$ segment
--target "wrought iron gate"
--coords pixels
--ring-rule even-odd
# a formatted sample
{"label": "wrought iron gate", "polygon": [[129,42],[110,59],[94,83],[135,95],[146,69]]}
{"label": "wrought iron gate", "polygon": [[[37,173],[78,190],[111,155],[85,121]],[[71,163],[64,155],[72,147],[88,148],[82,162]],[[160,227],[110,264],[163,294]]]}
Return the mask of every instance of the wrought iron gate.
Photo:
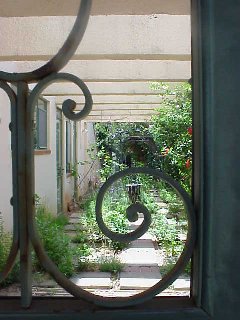
{"label": "wrought iron gate", "polygon": [[[0,280],[5,279],[14,264],[18,252],[20,252],[20,264],[21,292],[22,306],[27,307],[31,306],[32,293],[31,270],[31,244],[43,266],[59,284],[75,297],[84,299],[99,305],[109,307],[118,307],[134,305],[150,299],[170,285],[180,274],[192,256],[194,246],[196,230],[195,216],[190,198],[175,180],[158,170],[147,168],[130,168],[119,172],[110,177],[101,188],[98,194],[96,205],[96,217],[99,227],[104,234],[113,240],[127,242],[137,239],[147,231],[151,220],[151,215],[147,207],[140,203],[134,203],[126,209],[128,219],[131,221],[140,209],[144,216],[144,221],[136,230],[124,235],[113,232],[105,225],[102,216],[102,203],[106,192],[114,182],[128,175],[135,174],[146,174],[158,178],[173,187],[182,199],[186,208],[188,223],[188,234],[184,249],[175,266],[155,285],[144,292],[130,297],[110,298],[95,295],[82,289],[68,280],[48,257],[42,245],[36,228],[34,215],[35,211],[34,196],[34,168],[33,145],[33,114],[34,106],[41,92],[49,85],[55,81],[69,81],[75,83],[83,93],[85,97],[85,106],[81,112],[73,112],[77,104],[72,100],[65,100],[62,106],[63,113],[69,120],[78,121],[90,114],[92,106],[92,100],[90,92],[82,80],[73,75],[59,72],[72,57],[80,42],[87,26],[91,5],[91,0],[82,0],[76,21],[71,32],[63,46],[56,55],[45,65],[38,69],[28,73],[19,73],[13,74],[5,72],[0,72],[0,86],[8,95],[11,102],[11,122],[10,127],[12,140],[13,178],[13,196],[11,200],[14,211],[14,236],[11,250],[5,267],[0,276]],[[38,81],[34,89],[28,94],[28,84]],[[8,83],[17,85],[16,95]]]}

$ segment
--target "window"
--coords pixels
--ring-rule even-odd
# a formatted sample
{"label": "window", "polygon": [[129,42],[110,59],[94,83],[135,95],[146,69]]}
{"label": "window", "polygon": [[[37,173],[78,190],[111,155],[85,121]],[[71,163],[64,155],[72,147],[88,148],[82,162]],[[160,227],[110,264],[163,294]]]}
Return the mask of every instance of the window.
{"label": "window", "polygon": [[35,108],[34,117],[34,148],[38,150],[45,149],[49,148],[48,147],[48,138],[47,140],[48,134],[48,120],[47,105],[47,101],[39,98],[37,104]]}

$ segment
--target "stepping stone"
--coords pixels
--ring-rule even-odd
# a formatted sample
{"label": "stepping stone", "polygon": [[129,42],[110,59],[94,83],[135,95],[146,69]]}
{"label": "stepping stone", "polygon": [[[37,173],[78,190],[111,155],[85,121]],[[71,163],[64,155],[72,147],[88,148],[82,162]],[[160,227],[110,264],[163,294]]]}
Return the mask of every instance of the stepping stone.
{"label": "stepping stone", "polygon": [[181,241],[185,241],[187,238],[187,234],[184,234],[182,233],[178,235],[178,236]]}
{"label": "stepping stone", "polygon": [[189,290],[190,288],[190,279],[184,279],[180,278],[176,280],[175,281],[173,284],[174,289],[177,290]]}
{"label": "stepping stone", "polygon": [[160,267],[156,264],[152,264],[148,265],[125,265],[123,271],[123,272],[134,273],[138,273],[140,274],[145,272],[145,273],[149,272],[160,273],[159,268]]}
{"label": "stepping stone", "polygon": [[138,240],[153,240],[154,236],[153,238],[153,234],[152,236],[149,232],[146,232],[145,234],[141,236]]}
{"label": "stepping stone", "polygon": [[75,232],[73,231],[67,231],[66,234],[68,236],[71,238],[74,238],[76,235],[76,230]]}
{"label": "stepping stone", "polygon": [[37,281],[33,281],[33,285],[40,288],[55,288],[59,285],[53,280],[47,280],[40,282],[36,280]]}
{"label": "stepping stone", "polygon": [[161,208],[157,211],[162,214],[166,214],[170,211],[166,208]]}
{"label": "stepping stone", "polygon": [[80,222],[80,218],[79,217],[77,218],[72,218],[72,216],[69,220],[69,224],[78,224]]}
{"label": "stepping stone", "polygon": [[139,239],[130,243],[129,248],[150,248],[154,249],[154,245],[152,241],[148,239]]}
{"label": "stepping stone", "polygon": [[71,231],[77,231],[78,228],[74,225],[73,224],[69,224],[65,226],[64,229],[66,232]]}
{"label": "stepping stone", "polygon": [[138,273],[130,272],[121,272],[120,275],[120,289],[140,289],[147,289],[151,287],[161,280],[161,276],[159,272],[140,272],[142,273],[136,272]]}
{"label": "stepping stone", "polygon": [[76,212],[78,213],[72,213],[70,216],[70,218],[79,218],[81,214],[82,213]]}
{"label": "stepping stone", "polygon": [[159,201],[161,202],[157,202],[157,205],[162,208],[168,208],[168,205],[166,203]]}
{"label": "stepping stone", "polygon": [[129,264],[136,264],[140,265],[153,264],[157,264],[158,262],[158,257],[154,248],[128,248],[119,254],[119,257],[122,263]]}
{"label": "stepping stone", "polygon": [[71,278],[70,280],[78,286],[82,287],[83,288],[103,288],[110,289],[111,287],[111,273],[105,272],[84,272],[80,273]]}

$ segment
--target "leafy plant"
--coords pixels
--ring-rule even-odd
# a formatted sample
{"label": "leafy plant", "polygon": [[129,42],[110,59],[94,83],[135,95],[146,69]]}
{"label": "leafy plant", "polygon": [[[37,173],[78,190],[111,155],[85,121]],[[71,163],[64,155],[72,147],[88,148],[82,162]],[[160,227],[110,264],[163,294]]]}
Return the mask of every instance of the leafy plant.
{"label": "leafy plant", "polygon": [[115,274],[122,271],[123,269],[123,265],[118,258],[112,257],[104,257],[100,262],[99,266],[99,270],[102,272],[110,272],[114,274]]}
{"label": "leafy plant", "polygon": [[[36,222],[39,233],[44,247],[49,257],[57,266],[61,272],[67,276],[71,276],[73,274],[74,270],[73,260],[74,252],[71,246],[71,241],[70,237],[65,234],[64,230],[64,226],[66,222],[65,218],[61,217],[54,217],[44,206],[40,206],[37,210],[36,215]],[[42,267],[34,253],[34,265],[37,271],[42,271]]]}
{"label": "leafy plant", "polygon": [[191,86],[188,84],[184,84],[177,86],[174,90],[165,84],[156,83],[152,85],[153,89],[162,89],[161,95],[162,99],[161,108],[157,109],[157,114],[152,117],[150,126],[149,127],[149,131],[152,135],[162,156],[161,164],[162,170],[169,174],[183,185],[186,190],[190,192],[191,188],[191,172],[192,150],[192,113],[191,90]]}
{"label": "leafy plant", "polygon": [[[10,250],[12,242],[12,235],[9,233],[4,231],[2,218],[0,215],[0,271],[2,271],[6,263]],[[5,287],[18,281],[19,279],[19,275],[20,265],[18,257],[15,263],[15,264],[6,279],[4,280],[0,283],[0,287]]]}
{"label": "leafy plant", "polygon": [[88,236],[85,231],[81,230],[79,230],[77,234],[72,238],[72,242],[75,243],[84,243],[88,241]]}
{"label": "leafy plant", "polygon": [[76,267],[77,271],[81,272],[84,271],[92,272],[97,270],[98,268],[97,269],[97,264],[93,262],[91,262],[87,259],[80,259],[78,262],[77,266]]}

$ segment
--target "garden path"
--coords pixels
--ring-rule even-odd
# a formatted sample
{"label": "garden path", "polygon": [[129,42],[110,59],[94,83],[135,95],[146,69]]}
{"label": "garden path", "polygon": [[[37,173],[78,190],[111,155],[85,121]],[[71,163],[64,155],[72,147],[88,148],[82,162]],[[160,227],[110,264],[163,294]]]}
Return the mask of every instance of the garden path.
{"label": "garden path", "polygon": [[[108,296],[129,296],[140,292],[154,285],[161,279],[161,275],[160,271],[163,264],[163,257],[153,236],[148,232],[137,240],[133,241],[127,248],[117,255],[123,264],[123,269],[116,277],[108,272],[82,272],[71,278],[71,281],[85,289],[99,295]],[[34,283],[33,292],[34,296],[60,296],[71,295],[55,283],[53,279],[48,280]],[[172,286],[164,291],[161,295],[189,295],[190,280],[185,277],[181,277],[174,282]],[[68,225],[66,227],[66,233],[74,237],[79,224],[79,219],[81,212],[71,213]],[[20,294],[20,289],[17,285],[13,289],[9,288],[5,290],[1,290],[0,295],[16,295]],[[167,207],[165,203],[161,202],[156,194],[155,200],[159,207],[160,212],[167,214]],[[130,225],[130,229],[136,229],[142,222],[143,218],[141,215],[138,220]]]}
{"label": "garden path", "polygon": [[[137,290],[146,289],[156,284],[161,278],[159,266],[162,264],[161,257],[156,249],[156,247],[153,236],[148,232],[138,239],[132,242],[127,249],[123,250],[119,255],[119,259],[124,265],[123,271],[119,274],[120,282],[120,289],[124,290],[129,289]],[[143,219],[141,216],[136,222],[130,224],[130,228],[134,230],[142,223]]]}
{"label": "garden path", "polygon": [[[119,274],[113,276],[110,272],[101,272],[97,271],[91,272],[81,272],[72,277],[71,280],[77,285],[93,293],[105,296],[129,296],[140,292],[147,289],[157,283],[161,278],[160,270],[163,263],[163,257],[153,236],[148,232],[137,240],[133,241],[128,247],[118,254],[118,257],[123,264],[123,269]],[[57,285],[53,280],[49,280],[35,286],[33,291],[35,296],[44,295],[55,295],[53,296],[69,295],[66,291]],[[172,286],[164,291],[161,295],[189,295],[190,280],[183,277],[175,281]],[[71,213],[68,225],[66,227],[66,233],[71,236],[75,236],[79,223],[79,219],[81,212]],[[156,194],[155,200],[159,207],[159,211],[167,214],[167,207],[165,203],[161,202],[158,196]],[[131,230],[135,230],[142,222],[143,218],[141,215],[138,220],[130,225]]]}
{"label": "garden path", "polygon": [[[107,272],[82,272],[74,276],[71,280],[76,284],[86,289],[105,295],[118,295],[125,296],[140,292],[156,284],[162,277],[160,272],[160,268],[163,264],[163,257],[157,245],[155,238],[148,232],[137,240],[133,241],[128,247],[118,254],[118,258],[123,264],[123,269],[116,277]],[[175,294],[189,295],[190,280],[183,277],[175,281],[171,288],[166,290],[165,292],[175,292]],[[75,225],[78,221],[80,213],[75,213],[71,215],[70,222],[71,225],[67,228],[69,233],[73,235],[76,228]],[[159,212],[167,214],[167,205],[160,200],[158,195],[152,190],[155,200],[159,207]],[[134,230],[143,222],[143,216],[140,215],[138,220],[130,224],[130,229]]]}

